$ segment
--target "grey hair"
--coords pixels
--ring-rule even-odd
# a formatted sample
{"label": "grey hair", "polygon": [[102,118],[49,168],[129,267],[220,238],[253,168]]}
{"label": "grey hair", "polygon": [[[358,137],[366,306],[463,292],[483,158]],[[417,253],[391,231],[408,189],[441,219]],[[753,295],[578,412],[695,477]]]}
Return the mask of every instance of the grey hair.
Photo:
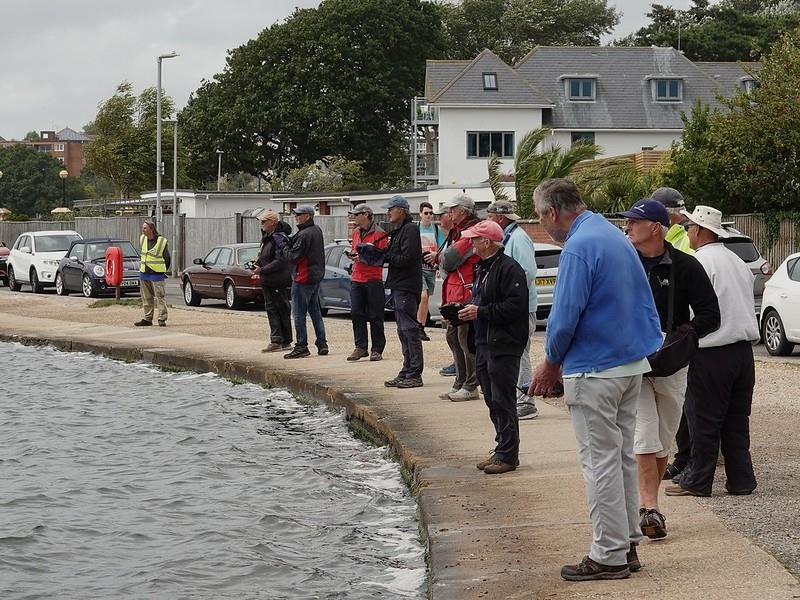
{"label": "grey hair", "polygon": [[154,219],[145,219],[144,222],[151,230],[155,236],[159,235]]}
{"label": "grey hair", "polygon": [[563,178],[551,178],[543,181],[538,185],[534,191],[533,198],[536,210],[541,213],[549,207],[553,207],[560,211],[574,213],[586,208],[586,206],[575,183],[571,180]]}
{"label": "grey hair", "polygon": [[666,207],[666,210],[668,214],[673,215],[680,215],[682,210],[682,208],[678,207]]}
{"label": "grey hair", "polygon": [[666,238],[667,232],[668,234],[669,229],[667,226],[663,226],[662,224],[661,229],[663,234]]}

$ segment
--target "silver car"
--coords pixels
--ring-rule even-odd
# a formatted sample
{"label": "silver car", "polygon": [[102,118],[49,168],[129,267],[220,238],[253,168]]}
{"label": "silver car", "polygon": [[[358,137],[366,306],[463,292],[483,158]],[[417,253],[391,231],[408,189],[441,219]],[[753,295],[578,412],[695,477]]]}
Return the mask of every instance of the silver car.
{"label": "silver car", "polygon": [[723,227],[732,235],[727,238],[720,238],[727,248],[734,252],[749,267],[755,278],[754,285],[754,295],[755,313],[760,316],[765,283],[773,275],[773,269],[770,263],[761,256],[752,239],[735,229],[731,223],[722,223]]}

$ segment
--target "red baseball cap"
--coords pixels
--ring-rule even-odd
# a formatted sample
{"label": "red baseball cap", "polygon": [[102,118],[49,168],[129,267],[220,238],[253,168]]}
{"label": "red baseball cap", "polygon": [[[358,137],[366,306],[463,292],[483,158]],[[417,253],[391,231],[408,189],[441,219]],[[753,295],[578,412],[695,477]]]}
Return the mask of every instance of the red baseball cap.
{"label": "red baseball cap", "polygon": [[497,242],[502,241],[504,235],[503,230],[499,224],[493,221],[488,220],[484,220],[479,222],[462,232],[462,236],[466,238],[474,238],[479,237]]}

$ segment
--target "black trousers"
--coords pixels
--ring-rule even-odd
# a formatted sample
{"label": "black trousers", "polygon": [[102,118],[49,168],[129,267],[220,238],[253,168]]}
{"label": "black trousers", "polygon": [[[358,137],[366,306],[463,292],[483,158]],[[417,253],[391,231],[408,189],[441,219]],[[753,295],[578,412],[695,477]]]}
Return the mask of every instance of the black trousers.
{"label": "black trousers", "polygon": [[353,327],[355,347],[364,350],[368,349],[369,343],[367,327],[368,322],[372,341],[372,351],[382,353],[386,344],[384,328],[384,316],[385,292],[382,280],[373,280],[364,283],[356,282],[351,283],[350,297],[351,303],[351,318]]}
{"label": "black trousers", "polygon": [[680,482],[682,487],[704,494],[711,494],[718,455],[720,447],[725,460],[726,488],[730,491],[754,490],[757,484],[754,473],[750,451],[749,419],[755,380],[754,362],[751,343],[747,340],[724,346],[699,349],[693,358],[689,368],[687,390],[684,411],[691,439],[691,453],[687,472]]}
{"label": "black trousers", "polygon": [[291,288],[288,286],[277,286],[262,283],[262,288],[264,299],[265,309],[267,314],[270,330],[270,342],[286,345],[292,343],[293,338],[291,324],[291,307],[290,300]]}
{"label": "black trousers", "polygon": [[403,365],[397,377],[408,379],[421,378],[423,368],[423,352],[419,324],[416,319],[417,312],[421,294],[392,289],[392,299],[397,327],[398,335],[401,345],[403,356]]}
{"label": "black trousers", "polygon": [[519,425],[516,408],[516,384],[519,372],[520,356],[514,355],[495,356],[491,354],[489,346],[485,344],[478,344],[476,348],[476,374],[484,395],[484,399],[489,411],[489,415],[496,432],[496,446],[494,452],[497,457],[504,462],[515,465],[518,463],[519,446]]}
{"label": "black trousers", "polygon": [[691,440],[685,414],[682,414],[679,427],[676,433],[676,445],[677,449],[673,460],[673,464],[678,470],[683,471],[688,464],[691,453]]}

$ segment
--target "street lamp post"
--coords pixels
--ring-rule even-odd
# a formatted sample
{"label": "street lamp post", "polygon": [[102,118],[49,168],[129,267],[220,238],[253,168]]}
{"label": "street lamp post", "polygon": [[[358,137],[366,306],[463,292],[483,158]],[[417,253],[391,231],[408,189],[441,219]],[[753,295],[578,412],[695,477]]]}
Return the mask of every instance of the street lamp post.
{"label": "street lamp post", "polygon": [[59,206],[64,207],[65,203],[65,184],[66,180],[69,175],[68,171],[66,169],[62,169],[59,173],[59,176],[62,182],[62,187],[61,202]]}
{"label": "street lamp post", "polygon": [[178,122],[177,117],[175,119],[165,120],[163,121],[173,125],[173,203],[172,210],[173,242],[174,240],[172,263],[172,273],[173,277],[177,277],[178,273],[179,253],[180,242],[179,244],[180,234],[178,216],[177,188],[177,173],[178,155],[177,151],[178,145]]}
{"label": "street lamp post", "polygon": [[218,158],[218,168],[217,187],[217,191],[220,191],[221,187],[221,164],[222,156],[224,153],[224,151],[218,149],[216,151]]}
{"label": "street lamp post", "polygon": [[161,159],[161,129],[162,125],[161,106],[162,84],[162,60],[176,57],[179,55],[174,51],[167,54],[162,54],[157,57],[157,110],[156,119],[157,123],[156,140],[156,161],[157,165],[156,180],[156,213],[155,217],[159,225],[161,220],[161,178],[163,167]]}

